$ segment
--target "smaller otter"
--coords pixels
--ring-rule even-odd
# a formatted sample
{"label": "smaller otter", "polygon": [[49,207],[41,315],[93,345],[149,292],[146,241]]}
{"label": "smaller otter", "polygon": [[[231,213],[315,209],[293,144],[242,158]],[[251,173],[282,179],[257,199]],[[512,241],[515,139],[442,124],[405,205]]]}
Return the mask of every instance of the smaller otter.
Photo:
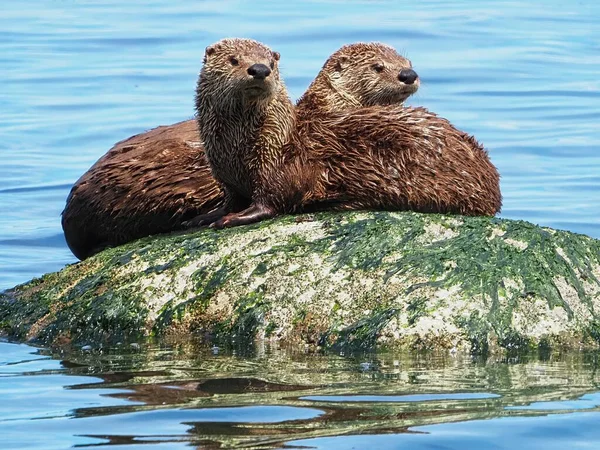
{"label": "smaller otter", "polygon": [[[407,210],[474,215],[495,215],[501,208],[499,176],[487,153],[474,138],[458,130],[447,121],[422,108],[401,108],[393,106],[373,106],[345,112],[315,111],[312,116],[296,120],[277,68],[278,54],[256,41],[227,39],[207,48],[197,87],[196,105],[199,130],[213,174],[223,184],[228,200],[218,212],[189,221],[192,226],[210,223],[215,228],[247,224],[284,213],[335,205],[335,209],[365,209]],[[243,60],[244,74],[223,65],[226,60],[237,67],[241,50],[250,57]],[[250,206],[242,210],[242,205],[249,200]],[[256,48],[254,52],[245,52],[248,47]],[[260,69],[257,77],[254,68]]]}
{"label": "smaller otter", "polygon": [[224,39],[206,48],[202,70],[198,79],[196,94],[196,107],[199,133],[214,177],[220,185],[225,195],[224,205],[212,213],[199,216],[189,223],[189,227],[213,222],[228,213],[244,211],[246,220],[256,221],[272,213],[263,209],[263,204],[250,202],[268,194],[268,173],[275,170],[283,163],[283,146],[289,140],[295,127],[295,112],[285,87],[279,76],[278,62],[280,55],[259,42],[248,39]]}
{"label": "smaller otter", "polygon": [[[74,185],[68,197],[62,216],[62,225],[67,243],[76,257],[84,259],[107,247],[116,246],[146,236],[181,229],[188,220],[215,210],[223,201],[223,193],[212,176],[199,139],[196,120],[190,120],[172,125],[160,127],[119,142],[91,167]],[[343,46],[328,58],[320,72],[296,105],[297,116],[308,118],[317,111],[337,111],[376,104],[400,104],[419,88],[419,80],[409,60],[398,54],[393,48],[381,43],[357,43]]]}

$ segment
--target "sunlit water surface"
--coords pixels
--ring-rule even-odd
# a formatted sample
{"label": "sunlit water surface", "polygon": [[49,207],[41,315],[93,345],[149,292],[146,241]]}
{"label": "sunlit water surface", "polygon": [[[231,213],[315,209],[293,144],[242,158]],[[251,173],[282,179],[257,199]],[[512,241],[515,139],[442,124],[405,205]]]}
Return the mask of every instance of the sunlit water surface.
{"label": "sunlit water surface", "polygon": [[[600,237],[600,1],[531,1],[309,2],[145,2],[34,0],[27,2],[4,2],[0,19],[0,65],[3,77],[0,113],[0,290],[76,261],[64,243],[59,218],[71,184],[117,141],[158,125],[193,117],[193,90],[205,46],[225,36],[255,37],[282,53],[282,73],[293,100],[302,94],[329,54],[347,42],[378,40],[393,45],[409,57],[423,82],[419,92],[409,103],[431,109],[483,141],[501,174],[505,216]],[[406,360],[389,354],[370,358],[260,352],[252,357],[168,349],[129,348],[101,354],[94,349],[54,359],[29,347],[0,342],[0,448],[60,449],[75,446],[111,445],[115,448],[219,448],[238,445],[299,448],[524,449],[600,448],[598,379],[594,357],[578,355],[541,361],[480,362],[448,357]]]}
{"label": "sunlit water surface", "polygon": [[600,1],[565,2],[556,0],[495,1],[343,2],[334,1],[296,2],[161,1],[131,2],[115,1],[31,0],[26,3],[4,2],[0,16],[0,63],[3,79],[0,100],[0,290],[75,261],[61,237],[60,216],[68,191],[77,178],[117,141],[153,127],[193,117],[193,92],[205,46],[225,36],[251,37],[264,42],[282,53],[281,70],[293,100],[301,95],[329,55],[345,43],[376,40],[391,44],[409,57],[422,79],[422,87],[410,104],[426,106],[477,137],[487,147],[502,176],[503,217],[524,219],[540,224],[584,233],[600,238],[600,30]]}
{"label": "sunlit water surface", "polygon": [[126,450],[137,449],[217,448],[424,449],[465,450],[474,449],[591,449],[600,447],[600,399],[597,354],[548,355],[497,360],[472,359],[464,355],[434,354],[411,355],[386,353],[351,355],[309,353],[301,350],[260,347],[239,354],[239,350],[200,347],[190,343],[171,346],[125,345],[112,349],[80,348],[63,355],[22,345],[0,342],[0,449],[50,449],[111,447]]}

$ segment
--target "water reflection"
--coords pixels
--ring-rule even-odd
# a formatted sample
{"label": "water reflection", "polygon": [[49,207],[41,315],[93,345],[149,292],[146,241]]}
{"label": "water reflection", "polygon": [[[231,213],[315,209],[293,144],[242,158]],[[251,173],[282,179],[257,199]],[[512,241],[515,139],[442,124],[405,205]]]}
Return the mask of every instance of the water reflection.
{"label": "water reflection", "polygon": [[[283,448],[314,447],[397,448],[403,446],[422,448],[443,442],[446,448],[475,448],[495,435],[516,427],[522,449],[547,439],[543,431],[555,413],[565,417],[579,417],[584,412],[600,412],[598,364],[596,354],[567,354],[527,355],[507,360],[482,360],[463,355],[390,353],[346,355],[309,353],[301,349],[258,346],[239,356],[231,349],[220,349],[217,355],[212,349],[192,342],[161,346],[147,344],[100,349],[74,349],[60,354],[0,341],[0,434],[5,448],[53,448],[110,446],[114,448],[183,448],[190,445],[200,448]],[[527,423],[532,436],[521,435],[526,428]],[[480,440],[470,441],[475,433]],[[448,433],[457,438],[448,440]]]}
{"label": "water reflection", "polygon": [[394,435],[358,436],[340,436],[288,442],[285,448],[337,449],[341,450],[352,449],[379,449],[383,450],[405,448],[413,450],[471,450],[482,449],[505,450],[540,450],[588,449],[597,448],[600,443],[600,430],[597,426],[600,414],[596,412],[573,415],[559,415],[533,418],[526,417],[444,424],[412,428],[413,434],[403,435],[401,439]]}

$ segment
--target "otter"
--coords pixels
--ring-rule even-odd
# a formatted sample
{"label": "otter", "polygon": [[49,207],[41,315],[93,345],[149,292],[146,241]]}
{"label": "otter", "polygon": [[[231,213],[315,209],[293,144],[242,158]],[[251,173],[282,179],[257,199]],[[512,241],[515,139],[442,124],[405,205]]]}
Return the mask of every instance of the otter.
{"label": "otter", "polygon": [[199,138],[196,121],[194,119],[167,126],[162,126],[119,142],[92,166],[72,187],[63,210],[61,223],[68,246],[75,256],[82,260],[106,248],[123,244],[132,240],[153,234],[171,232],[183,221],[212,210],[221,203],[222,193],[212,178]]}
{"label": "otter", "polygon": [[313,82],[296,104],[296,116],[301,120],[307,119],[314,113],[341,111],[359,107],[379,105],[400,105],[418,90],[421,81],[413,69],[411,61],[398,53],[393,47],[378,42],[364,43],[361,42],[342,46],[328,58]]}
{"label": "otter", "polygon": [[[189,227],[208,225],[217,228],[247,224],[282,214],[326,206],[335,209],[377,209],[481,215],[493,215],[500,211],[501,201],[498,173],[484,148],[471,136],[458,130],[449,122],[422,108],[403,108],[395,106],[377,106],[363,107],[344,112],[316,111],[308,118],[297,118],[278,71],[279,55],[254,40],[224,39],[207,48],[197,85],[196,103],[198,127],[213,174],[223,187],[228,201],[212,214],[201,215],[188,222]],[[233,66],[239,65],[241,60],[247,74],[232,76]],[[255,52],[245,52],[250,47],[256,48]]]}
{"label": "otter", "polygon": [[[223,203],[224,194],[212,176],[198,135],[197,122],[193,119],[172,125],[159,127],[117,143],[76,182],[71,190],[62,213],[62,226],[68,246],[77,258],[84,259],[108,247],[117,246],[141,237],[178,230],[189,226],[189,219],[211,212],[218,218],[224,210],[214,210]],[[380,104],[401,104],[418,89],[420,81],[409,60],[398,54],[394,48],[381,43],[356,43],[343,46],[327,59],[320,72],[296,105],[296,116],[308,118],[317,111],[341,111],[350,108]],[[244,68],[238,65],[237,69],[243,73]]]}

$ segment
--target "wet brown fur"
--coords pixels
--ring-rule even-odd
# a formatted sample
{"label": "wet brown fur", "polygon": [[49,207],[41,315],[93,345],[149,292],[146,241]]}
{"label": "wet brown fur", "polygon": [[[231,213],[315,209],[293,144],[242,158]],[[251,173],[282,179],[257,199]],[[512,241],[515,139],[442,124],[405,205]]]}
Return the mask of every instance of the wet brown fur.
{"label": "wet brown fur", "polygon": [[[190,120],[172,125],[157,128],[117,143],[76,182],[69,195],[62,216],[62,225],[68,245],[78,259],[84,259],[106,247],[119,245],[141,237],[180,229],[183,222],[199,215],[208,213],[223,203],[223,193],[212,176],[199,139],[196,120]],[[337,111],[359,106],[399,103],[418,89],[418,80],[412,85],[404,85],[397,80],[399,70],[411,67],[411,63],[389,46],[378,43],[359,43],[344,46],[329,57],[320,72],[296,106],[299,119],[310,117],[315,111]],[[384,67],[381,72],[376,72],[373,67],[377,64]],[[304,189],[297,186],[296,191]]]}
{"label": "wet brown fur", "polygon": [[196,120],[190,120],[169,126],[162,126],[119,142],[91,167],[74,185],[68,197],[62,216],[62,225],[68,245],[78,259],[84,259],[108,246],[116,246],[147,235],[168,232],[178,228],[182,221],[214,209],[221,201],[222,195],[218,187],[211,178],[207,163],[199,141]]}
{"label": "wet brown fur", "polygon": [[399,81],[398,77],[400,70],[413,68],[411,62],[396,52],[394,48],[381,43],[357,43],[343,46],[329,57],[320,72],[296,105],[296,112],[299,120],[309,120],[314,113],[322,113],[330,111],[341,111],[365,106],[382,105],[399,105],[417,90],[420,83],[418,79],[412,84],[408,85]]}
{"label": "wet brown fur", "polygon": [[[279,89],[272,88],[273,96],[261,99],[263,110],[267,115],[254,115],[250,122],[256,134],[249,144],[246,136],[237,143],[235,135],[223,140],[224,135],[217,124],[226,123],[240,115],[228,116],[227,111],[215,118],[208,105],[213,92],[204,80],[210,79],[213,84],[228,82],[222,73],[213,73],[210,59],[218,55],[228,58],[235,49],[235,42],[223,46],[213,45],[202,69],[198,85],[197,102],[199,127],[215,177],[228,177],[227,170],[234,165],[242,169],[246,161],[253,161],[252,170],[241,170],[225,184],[227,190],[246,197],[251,194],[252,203],[248,209],[225,208],[228,214],[217,219],[202,217],[191,221],[191,225],[210,223],[216,227],[234,226],[253,222],[282,213],[318,208],[324,204],[337,209],[363,209],[412,210],[425,212],[458,213],[468,215],[493,215],[500,211],[501,201],[498,173],[482,146],[472,137],[458,130],[448,122],[423,108],[405,108],[394,106],[380,106],[361,108],[347,112],[313,111],[309,117],[299,117],[294,129],[290,130],[290,118],[278,114],[284,109],[287,97],[282,82]],[[278,141],[260,138],[262,130],[275,127],[284,132]],[[230,102],[242,102],[237,91],[224,91],[219,93],[222,103],[228,93]],[[226,160],[240,158],[241,162],[213,167],[213,156]],[[277,106],[274,115],[268,115],[270,102]],[[262,166],[264,155],[268,155],[268,165]],[[244,149],[245,153],[230,148]],[[285,125],[276,126],[280,120]],[[287,145],[279,144],[286,139]]]}
{"label": "wet brown fur", "polygon": [[[295,116],[293,106],[288,97],[286,89],[279,77],[278,63],[279,55],[260,43],[247,39],[225,39],[207,48],[204,63],[197,85],[196,106],[199,133],[213,175],[225,193],[225,209],[238,210],[248,205],[251,199],[265,187],[266,176],[282,163],[282,149],[295,126]],[[256,79],[246,71],[255,64],[261,64],[271,68],[271,74],[262,80]]]}
{"label": "wet brown fur", "polygon": [[[287,145],[294,157],[287,160],[280,171],[273,171],[269,180],[271,188],[267,203],[280,213],[300,211],[319,207],[319,203],[325,203],[328,209],[360,209],[399,210],[493,216],[500,211],[502,200],[499,185],[499,175],[486,150],[471,136],[457,129],[448,121],[421,107],[374,106],[341,113],[325,113],[308,121],[298,122],[297,133]],[[303,203],[297,203],[298,193],[285,188],[299,176],[310,177],[310,190],[302,193]]]}

